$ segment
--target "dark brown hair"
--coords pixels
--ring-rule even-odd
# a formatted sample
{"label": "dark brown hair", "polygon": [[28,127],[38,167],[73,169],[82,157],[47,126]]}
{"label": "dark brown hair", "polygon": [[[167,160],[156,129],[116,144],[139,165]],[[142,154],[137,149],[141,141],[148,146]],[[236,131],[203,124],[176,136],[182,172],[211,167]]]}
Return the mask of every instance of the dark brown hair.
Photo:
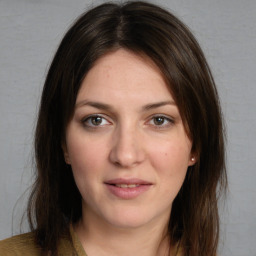
{"label": "dark brown hair", "polygon": [[222,118],[216,87],[207,63],[198,43],[185,25],[171,13],[155,5],[143,2],[128,2],[123,4],[105,3],[89,11],[81,16],[69,30],[63,39],[56,53],[51,65],[44,85],[35,136],[35,152],[37,176],[28,206],[28,213],[31,229],[35,231],[37,243],[46,251],[50,251],[57,254],[57,245],[62,234],[68,231],[68,224],[77,222],[81,216],[81,197],[73,178],[71,167],[65,163],[62,148],[65,136],[65,130],[69,121],[73,114],[76,98],[82,81],[97,59],[109,52],[121,48],[150,57],[160,69],[170,89],[178,107],[187,132],[193,143],[192,149],[197,161],[195,165],[189,168],[183,185],[173,203],[169,226],[170,239],[174,243],[178,242],[183,249],[185,256],[216,256],[219,232],[218,200],[219,192],[226,188],[225,157]]}

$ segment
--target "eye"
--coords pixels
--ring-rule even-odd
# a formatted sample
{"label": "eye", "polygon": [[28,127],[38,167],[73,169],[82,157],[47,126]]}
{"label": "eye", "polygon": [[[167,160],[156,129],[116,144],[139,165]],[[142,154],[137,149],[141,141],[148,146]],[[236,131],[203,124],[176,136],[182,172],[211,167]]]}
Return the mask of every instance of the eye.
{"label": "eye", "polygon": [[108,120],[100,115],[92,115],[87,117],[82,120],[83,125],[87,127],[93,127],[91,128],[104,126],[107,125],[111,124],[110,123]]}
{"label": "eye", "polygon": [[163,125],[166,120],[167,119],[161,116],[157,117],[154,117],[153,120],[154,124],[157,125]]}
{"label": "eye", "polygon": [[168,127],[174,123],[174,122],[171,118],[161,115],[156,115],[158,116],[154,116],[149,120],[149,124],[153,126],[156,126],[158,128],[163,128]]}

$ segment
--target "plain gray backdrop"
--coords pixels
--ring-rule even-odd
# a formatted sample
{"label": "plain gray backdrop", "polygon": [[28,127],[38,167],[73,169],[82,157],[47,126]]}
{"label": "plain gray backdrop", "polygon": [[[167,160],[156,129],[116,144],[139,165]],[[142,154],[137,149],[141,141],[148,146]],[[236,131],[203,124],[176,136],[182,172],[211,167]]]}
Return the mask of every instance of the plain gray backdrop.
{"label": "plain gray backdrop", "polygon": [[[221,240],[219,255],[228,256],[256,256],[256,179],[255,175],[256,157],[256,100],[256,88],[255,84],[256,64],[256,0],[158,0],[153,2],[169,9],[188,25],[202,46],[215,78],[218,87],[227,126],[227,166],[229,181],[229,191],[225,205],[221,204]],[[28,193],[24,193],[33,181],[33,169],[32,152],[33,134],[40,96],[45,76],[53,55],[63,35],[75,18],[88,8],[105,1],[67,0],[0,0],[0,168],[0,239],[16,234],[20,232],[20,220],[24,211]],[[21,230],[28,230],[25,221]]]}

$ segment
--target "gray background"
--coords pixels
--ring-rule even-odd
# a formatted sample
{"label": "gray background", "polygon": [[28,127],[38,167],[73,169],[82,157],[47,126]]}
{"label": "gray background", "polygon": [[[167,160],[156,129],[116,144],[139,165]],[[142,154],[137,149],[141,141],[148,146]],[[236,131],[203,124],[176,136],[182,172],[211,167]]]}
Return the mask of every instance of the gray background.
{"label": "gray background", "polygon": [[[154,2],[170,9],[190,27],[199,41],[205,53],[213,72],[219,91],[226,120],[228,145],[227,150],[229,185],[229,191],[226,203],[221,205],[221,223],[222,235],[219,255],[246,256],[256,256],[256,180],[255,176],[256,156],[256,113],[256,88],[255,84],[256,62],[256,0],[159,0]],[[0,239],[27,230],[26,222],[20,227],[20,222],[28,194],[26,190],[31,184],[33,177],[32,145],[33,139],[33,133],[40,96],[46,72],[55,51],[63,35],[73,20],[87,8],[105,1],[67,0],[0,0],[0,168]]]}

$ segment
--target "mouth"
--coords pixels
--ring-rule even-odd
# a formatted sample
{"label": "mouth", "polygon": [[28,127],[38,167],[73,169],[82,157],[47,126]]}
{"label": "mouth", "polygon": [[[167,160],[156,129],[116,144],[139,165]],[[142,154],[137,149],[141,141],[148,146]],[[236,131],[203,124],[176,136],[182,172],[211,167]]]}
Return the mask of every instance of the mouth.
{"label": "mouth", "polygon": [[140,186],[140,184],[109,184],[115,186],[122,188],[134,188]]}
{"label": "mouth", "polygon": [[109,192],[116,197],[120,198],[121,199],[132,199],[137,197],[143,194],[150,189],[150,188],[153,184],[150,182],[144,180],[136,179],[112,179],[114,180],[109,180],[105,182],[104,183],[108,189]]}
{"label": "mouth", "polygon": [[141,179],[133,178],[128,179],[118,178],[119,179],[114,179],[106,181],[105,184],[115,186],[122,188],[133,188],[145,185],[152,185],[152,183]]}

